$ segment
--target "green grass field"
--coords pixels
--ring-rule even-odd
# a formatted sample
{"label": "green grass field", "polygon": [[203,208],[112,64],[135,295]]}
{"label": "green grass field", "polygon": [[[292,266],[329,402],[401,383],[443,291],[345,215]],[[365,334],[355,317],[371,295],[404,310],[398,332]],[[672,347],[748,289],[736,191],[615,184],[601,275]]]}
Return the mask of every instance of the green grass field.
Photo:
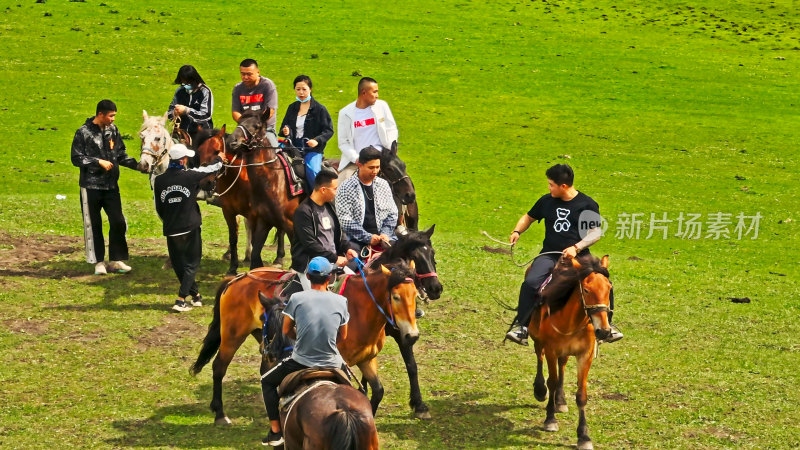
{"label": "green grass field", "polygon": [[[480,234],[480,230],[505,240],[517,220],[546,190],[545,169],[566,161],[576,170],[576,187],[597,200],[610,228],[592,252],[609,255],[617,300],[616,321],[626,339],[603,347],[591,370],[587,419],[596,448],[797,448],[800,444],[798,319],[800,312],[797,265],[800,91],[800,24],[792,1],[711,2],[545,1],[364,3],[348,1],[316,3],[188,2],[100,0],[18,0],[0,4],[0,174],[0,446],[11,448],[175,447],[186,448],[239,448],[257,446],[267,427],[258,381],[257,345],[244,344],[228,372],[223,395],[233,427],[213,427],[210,368],[195,378],[188,376],[212,312],[208,306],[180,316],[168,313],[177,286],[172,273],[160,269],[166,249],[145,176],[128,170],[122,172],[121,189],[134,271],[124,276],[94,277],[83,256],[77,170],[68,159],[73,135],[101,98],[113,98],[119,109],[117,124],[138,160],[140,113],[163,114],[175,89],[171,82],[181,64],[194,64],[215,94],[214,124],[231,126],[230,95],[242,58],[254,57],[280,92],[279,119],[294,97],[291,82],[300,72],[312,76],[315,96],[333,114],[355,98],[359,74],[376,78],[400,126],[400,152],[417,187],[423,228],[436,223],[434,242],[445,291],[441,300],[427,305],[416,350],[423,393],[434,420],[415,421],[407,408],[408,384],[396,344],[389,342],[379,360],[387,393],[376,420],[384,449],[569,447],[575,445],[574,362],[568,364],[568,413],[559,415],[561,430],[553,435],[540,430],[546,411],[531,395],[535,364],[531,349],[499,344],[512,316],[497,303],[515,304],[522,273],[506,256],[481,249],[498,246]],[[204,205],[204,261],[199,280],[209,299],[228,264],[219,260],[228,239],[220,210]],[[536,224],[515,249],[520,261],[537,253],[544,229]],[[677,237],[679,215],[700,214],[700,239]],[[757,232],[738,238],[735,228],[738,215],[761,216]],[[729,214],[728,237],[713,239],[708,227],[715,213]],[[667,239],[658,231],[648,238],[652,216],[669,219]],[[631,214],[642,214],[639,237],[622,227]],[[750,297],[750,304],[732,303],[730,297]],[[339,156],[333,143],[327,156]]]}

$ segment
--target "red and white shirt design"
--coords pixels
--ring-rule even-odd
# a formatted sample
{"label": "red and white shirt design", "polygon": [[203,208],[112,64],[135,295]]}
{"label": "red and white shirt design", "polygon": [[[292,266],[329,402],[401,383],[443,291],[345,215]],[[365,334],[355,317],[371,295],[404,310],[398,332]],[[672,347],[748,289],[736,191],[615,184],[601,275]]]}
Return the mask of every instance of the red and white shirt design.
{"label": "red and white shirt design", "polygon": [[355,108],[355,112],[353,120],[354,132],[354,148],[359,151],[367,147],[372,146],[378,149],[382,149],[382,147],[378,133],[375,116],[371,108],[368,107],[363,109]]}

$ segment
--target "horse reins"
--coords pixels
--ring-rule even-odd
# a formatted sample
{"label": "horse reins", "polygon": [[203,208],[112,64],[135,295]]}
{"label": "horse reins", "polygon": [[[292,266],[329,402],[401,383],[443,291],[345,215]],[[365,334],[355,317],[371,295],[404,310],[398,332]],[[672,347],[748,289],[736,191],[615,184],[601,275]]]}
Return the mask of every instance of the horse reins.
{"label": "horse reins", "polygon": [[[551,327],[560,334],[567,336],[572,335],[586,328],[591,321],[591,315],[601,311],[613,312],[609,306],[601,304],[591,305],[586,304],[584,292],[586,292],[582,284],[582,279],[578,283],[583,309],[586,316],[585,321],[587,322],[581,327],[577,328],[571,332],[567,333],[562,332],[554,325],[552,319],[550,322]],[[550,316],[550,309],[548,304],[547,307],[547,315]]]}

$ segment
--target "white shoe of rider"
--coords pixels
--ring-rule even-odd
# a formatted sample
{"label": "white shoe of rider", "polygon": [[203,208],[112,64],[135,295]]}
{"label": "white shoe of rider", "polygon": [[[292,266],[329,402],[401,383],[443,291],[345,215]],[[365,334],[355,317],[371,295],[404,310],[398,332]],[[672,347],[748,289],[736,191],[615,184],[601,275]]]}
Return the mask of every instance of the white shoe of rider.
{"label": "white shoe of rider", "polygon": [[131,267],[126,264],[122,261],[110,261],[108,266],[108,270],[114,273],[127,273],[131,271]]}

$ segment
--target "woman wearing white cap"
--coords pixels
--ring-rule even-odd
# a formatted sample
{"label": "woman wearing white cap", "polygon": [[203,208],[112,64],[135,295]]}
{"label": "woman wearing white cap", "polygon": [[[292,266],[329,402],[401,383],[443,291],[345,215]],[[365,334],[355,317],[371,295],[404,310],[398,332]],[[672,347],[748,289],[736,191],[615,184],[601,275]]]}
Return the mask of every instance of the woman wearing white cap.
{"label": "woman wearing white cap", "polygon": [[171,309],[180,312],[191,310],[193,306],[203,306],[195,279],[202,253],[201,228],[202,220],[196,198],[201,183],[222,168],[222,160],[219,156],[207,166],[190,169],[186,169],[186,164],[189,158],[194,156],[194,151],[181,144],[174,144],[169,151],[170,162],[167,171],[155,178],[154,185],[154,197],[156,210],[163,223],[163,233],[167,239],[168,252],[176,275],[180,283],[177,299]]}

